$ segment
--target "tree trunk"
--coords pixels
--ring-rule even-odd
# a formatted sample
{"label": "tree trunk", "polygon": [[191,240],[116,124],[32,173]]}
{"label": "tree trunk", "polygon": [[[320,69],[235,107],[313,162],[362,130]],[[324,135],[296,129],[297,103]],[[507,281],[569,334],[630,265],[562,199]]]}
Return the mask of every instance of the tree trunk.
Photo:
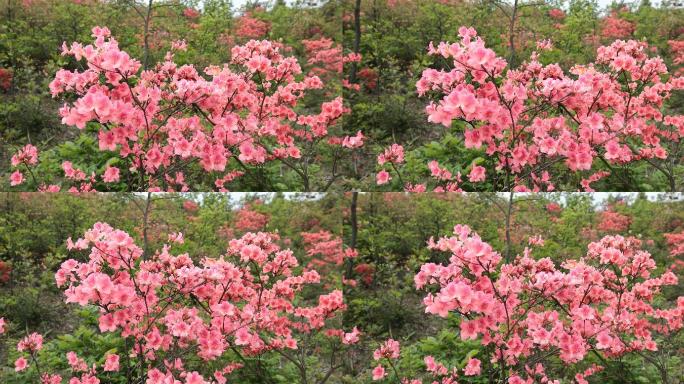
{"label": "tree trunk", "polygon": [[[358,195],[358,191],[353,191],[352,195],[350,211],[351,236],[349,244],[349,248],[355,249],[356,247],[358,231],[357,210]],[[345,278],[350,279],[352,275],[353,269],[353,263],[351,259],[347,259],[346,274]]]}
{"label": "tree trunk", "polygon": [[[354,31],[353,52],[357,54],[360,52],[361,28],[360,12],[361,10],[361,0],[355,0],[354,17]],[[352,61],[351,65],[351,69],[349,79],[350,83],[356,83],[357,79],[357,67],[358,63],[356,61]]]}
{"label": "tree trunk", "polygon": [[149,26],[151,20],[152,10],[152,0],[148,0],[147,11],[144,22],[144,52],[143,65],[143,69],[148,69],[149,53]]}
{"label": "tree trunk", "polygon": [[509,26],[509,43],[510,47],[509,66],[510,68],[514,68],[516,64],[515,37],[514,39],[516,17],[517,17],[518,4],[518,0],[514,0]]}
{"label": "tree trunk", "polygon": [[144,247],[143,260],[147,260],[149,256],[148,228],[149,212],[150,214],[152,200],[151,199],[151,192],[147,192],[146,204],[145,209],[143,215],[143,235]]}
{"label": "tree trunk", "polygon": [[511,254],[511,233],[510,235],[511,220],[514,192],[509,192],[509,197],[508,201],[507,210],[505,214],[505,234],[506,240],[505,259],[507,263],[510,262]]}

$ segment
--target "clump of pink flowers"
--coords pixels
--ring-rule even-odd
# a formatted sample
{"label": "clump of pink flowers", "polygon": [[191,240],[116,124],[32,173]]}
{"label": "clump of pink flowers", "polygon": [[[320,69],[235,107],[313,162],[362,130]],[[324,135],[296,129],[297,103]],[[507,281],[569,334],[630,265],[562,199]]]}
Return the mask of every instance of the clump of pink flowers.
{"label": "clump of pink flowers", "polygon": [[[478,150],[492,162],[483,177],[479,172],[469,178],[472,183],[487,181],[494,183],[496,190],[535,191],[552,191],[563,176],[573,172],[583,175],[577,189],[591,190],[591,184],[610,175],[609,171],[596,169],[600,165],[615,166],[644,161],[652,165],[667,178],[671,188],[675,188],[675,176],[657,164],[670,156],[667,143],[676,143],[684,132],[684,119],[674,111],[669,111],[664,103],[674,91],[684,89],[684,78],[670,74],[661,57],[650,57],[646,42],[617,40],[608,46],[599,47],[595,63],[573,67],[567,75],[557,64],[542,65],[535,52],[528,61],[514,69],[486,45],[473,28],[460,27],[460,41],[453,43],[443,42],[429,46],[429,55],[442,57],[452,64],[448,70],[425,69],[416,85],[419,95],[433,98],[426,108],[429,122],[460,129],[466,149]],[[427,190],[427,183],[412,184],[402,172],[402,157],[387,158],[388,150],[377,158],[381,168],[377,177],[377,184],[386,184],[396,174],[405,190]],[[459,191],[462,183],[457,172],[430,161],[430,168],[435,190]],[[551,41],[541,41],[538,49],[551,49]]]}
{"label": "clump of pink flowers", "polygon": [[[460,337],[464,340],[476,340],[494,349],[488,360],[513,371],[507,382],[521,384],[538,377],[547,380],[545,363],[526,364],[539,351],[555,355],[567,365],[579,364],[591,353],[599,353],[608,358],[616,358],[632,352],[657,351],[656,334],[668,335],[684,327],[684,297],[679,297],[674,307],[655,305],[663,287],[677,285],[677,278],[671,271],[656,275],[656,265],[650,254],[640,248],[642,242],[634,237],[608,236],[589,244],[586,255],[576,260],[566,260],[558,265],[548,258],[534,260],[529,248],[513,260],[507,261],[467,226],[459,225],[454,228],[454,236],[429,241],[429,248],[451,254],[448,265],[424,264],[414,278],[417,289],[431,289],[424,299],[426,312],[444,317],[452,313],[460,315]],[[483,367],[477,361],[466,365],[466,374],[479,374]],[[579,374],[580,379],[599,371],[599,366]]]}
{"label": "clump of pink flowers", "polygon": [[[93,32],[94,44],[84,45],[80,43],[64,44],[61,53],[83,63],[84,70],[59,70],[50,84],[50,91],[54,97],[67,96],[73,101],[66,102],[60,110],[63,124],[83,129],[89,124],[96,126],[99,150],[115,154],[120,160],[115,167],[109,166],[102,175],[83,165],[64,162],[64,184],[70,184],[72,192],[106,188],[124,178],[129,189],[158,191],[167,190],[188,191],[189,177],[197,177],[197,169],[212,179],[217,190],[226,190],[226,185],[255,167],[271,162],[280,162],[301,179],[305,190],[312,187],[308,165],[322,145],[356,148],[362,145],[361,137],[335,136],[337,122],[348,110],[339,97],[321,103],[318,107],[319,112],[306,113],[299,107],[307,93],[324,87],[322,80],[314,74],[304,74],[296,58],[285,55],[282,45],[265,40],[251,40],[231,48],[231,61],[225,66],[211,65],[201,72],[192,65],[178,65],[173,60],[173,52],[169,52],[163,61],[149,68],[142,68],[141,63],[122,50],[107,28],[94,27]],[[29,145],[14,154],[12,162],[15,172],[11,179],[12,186],[24,183],[26,171],[32,174],[37,162],[37,149]],[[64,185],[57,184],[46,186],[35,180],[35,188],[57,190]],[[173,51],[187,49],[187,44],[173,43]]]}
{"label": "clump of pink flowers", "polygon": [[[340,347],[358,342],[360,331],[355,327],[350,333],[334,326],[339,323],[338,317],[346,308],[341,290],[334,290],[319,295],[313,300],[305,300],[301,295],[304,288],[321,283],[321,276],[313,269],[302,270],[292,250],[281,248],[279,235],[265,232],[249,233],[230,241],[226,253],[216,258],[203,257],[197,263],[187,254],[173,255],[171,243],[148,255],[130,235],[105,223],[96,223],[81,239],[67,241],[69,251],[85,253],[85,257],[65,261],[55,275],[57,285],[63,288],[67,303],[96,306],[100,311],[98,319],[100,332],[115,332],[130,341],[126,355],[133,357],[126,363],[136,365],[134,372],[144,372],[148,384],[179,383],[225,383],[230,373],[245,366],[245,358],[275,352],[286,356],[291,351],[307,348],[299,340],[321,334]],[[120,369],[120,354],[107,354],[103,366],[89,366],[76,353],[70,352],[66,356],[72,372],[71,383],[99,383],[95,377],[98,371],[112,372]],[[28,355],[20,357],[15,364],[17,372],[30,367],[27,357],[33,361],[44,384],[61,383],[61,376],[39,371],[37,360],[44,341],[41,335],[33,333],[20,341],[16,349]],[[222,360],[225,367],[216,370],[201,372],[185,370],[183,360],[192,356],[206,362]],[[173,234],[174,244],[182,244],[182,234]],[[236,361],[224,361],[227,355],[236,357]]]}

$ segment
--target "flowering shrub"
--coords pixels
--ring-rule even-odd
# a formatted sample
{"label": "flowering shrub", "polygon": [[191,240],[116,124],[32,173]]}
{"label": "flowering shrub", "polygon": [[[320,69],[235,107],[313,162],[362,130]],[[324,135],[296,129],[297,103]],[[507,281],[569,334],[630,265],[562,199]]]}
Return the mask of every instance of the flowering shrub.
{"label": "flowering shrub", "polygon": [[199,204],[192,200],[184,200],[182,204],[183,209],[190,214],[192,214],[196,213],[199,209],[200,208]]}
{"label": "flowering shrub", "polygon": [[603,19],[601,32],[602,36],[608,39],[622,39],[630,37],[633,33],[635,29],[635,25],[628,21],[619,17],[619,12],[613,10],[610,15]]}
{"label": "flowering shrub", "polygon": [[[357,256],[357,252],[349,247],[345,249],[341,238],[326,230],[321,230],[317,232],[301,232],[302,239],[306,253],[310,260],[305,267],[320,271],[324,276],[333,277],[340,275],[335,271],[339,271],[341,267],[347,259],[352,259]],[[354,280],[342,280],[346,284],[355,284]]]}
{"label": "flowering shrub", "polygon": [[[210,66],[201,73],[191,65],[180,66],[173,62],[173,53],[169,52],[164,61],[150,69],[142,70],[140,63],[121,50],[107,28],[95,27],[93,31],[95,44],[84,46],[79,43],[63,46],[63,54],[87,63],[84,71],[59,70],[50,85],[52,96],[74,96],[75,101],[66,103],[60,111],[63,123],[83,129],[90,123],[95,123],[100,151],[110,152],[116,160],[101,170],[80,168],[66,160],[62,165],[66,182],[73,184],[72,190],[86,191],[95,188],[117,187],[133,190],[190,190],[190,185],[208,173],[213,180],[215,189],[225,190],[226,184],[250,171],[250,167],[259,167],[272,162],[279,162],[300,177],[303,190],[311,189],[310,163],[322,145],[345,146],[344,137],[335,137],[330,130],[346,111],[340,97],[321,104],[318,114],[306,114],[298,112],[298,106],[309,91],[323,88],[323,83],[316,75],[303,75],[296,58],[283,56],[280,45],[266,40],[260,41],[253,40],[232,48],[230,64],[223,66]],[[36,165],[34,161],[12,162],[16,171],[11,180],[13,186],[25,182],[23,174]],[[39,189],[58,190],[61,186],[41,184],[43,180],[33,180]]]}
{"label": "flowering shrub", "polygon": [[[239,368],[249,369],[251,358],[274,352],[299,365],[291,351],[307,354],[318,347],[314,338],[318,334],[334,346],[330,371],[336,369],[335,351],[358,340],[359,331],[355,329],[349,334],[330,325],[345,308],[341,290],[319,295],[313,305],[308,305],[301,294],[305,288],[319,283],[320,277],[316,270],[301,270],[292,250],[279,248],[277,235],[268,233],[247,233],[240,238],[231,240],[226,254],[218,258],[203,258],[196,264],[187,253],[175,256],[171,252],[172,245],[166,245],[152,255],[146,255],[127,233],[98,222],[80,239],[66,242],[70,251],[88,251],[86,261],[66,260],[55,275],[57,285],[64,288],[67,303],[97,306],[100,310],[98,322],[101,332],[116,332],[126,339],[130,348],[120,354],[132,357],[126,360],[126,372],[140,372],[140,377],[132,381],[151,384],[174,383],[226,383],[230,373]],[[38,352],[42,347],[42,337],[34,333],[20,342],[17,349],[25,355],[16,360],[16,371],[22,371],[34,365],[44,384],[61,383],[61,376],[40,371]],[[98,366],[89,367],[74,353],[67,356],[72,372],[71,383],[99,383],[95,377]],[[194,359],[221,364],[222,368],[212,370],[208,363],[203,371],[191,371],[183,363]],[[121,365],[118,354],[110,354],[101,368],[103,372],[118,370]],[[304,383],[308,374],[303,362],[298,367]]]}
{"label": "flowering shrub", "polygon": [[552,8],[554,9],[549,10],[548,15],[552,18],[557,20],[561,20],[565,18],[566,16],[565,12],[560,9],[556,8]]}
{"label": "flowering shrub", "polygon": [[183,11],[183,15],[189,19],[195,19],[199,17],[200,16],[200,12],[197,10],[193,8],[185,8]]}
{"label": "flowering shrub", "polygon": [[237,36],[246,38],[255,39],[264,37],[269,32],[270,28],[270,24],[267,22],[253,17],[250,12],[246,12],[243,16],[239,18],[237,24],[235,32]]}
{"label": "flowering shrub", "polygon": [[664,234],[667,243],[670,249],[670,256],[674,258],[672,268],[675,269],[680,269],[684,268],[684,258],[681,256],[684,255],[684,231],[677,233],[668,233]]}
{"label": "flowering shrub", "polygon": [[[343,54],[343,50],[341,45],[326,37],[321,37],[317,39],[302,40],[307,59],[307,63],[311,68],[311,72],[330,84],[336,85],[342,76],[345,63],[360,62],[361,58],[359,54],[351,53]],[[342,85],[348,88],[353,88],[359,90],[346,79],[342,79]]]}
{"label": "flowering shrub", "polygon": [[321,230],[317,232],[301,232],[304,249],[309,260],[304,267],[319,271],[323,275],[322,282],[327,286],[333,284],[339,284],[340,282],[344,285],[355,286],[357,282],[353,279],[346,279],[340,272],[342,267],[346,260],[355,258],[357,255],[357,251],[353,249],[344,247],[342,239],[330,232],[325,230]]}
{"label": "flowering shrub", "polygon": [[[247,204],[239,210],[238,210],[234,224],[235,228],[241,231],[252,231],[263,230],[269,222],[270,218],[267,214],[264,214],[254,210],[252,208],[249,204]],[[255,205],[258,205],[258,202],[255,202]]]}
{"label": "flowering shrub", "polygon": [[371,264],[365,263],[359,263],[353,269],[356,274],[358,274],[361,280],[364,284],[369,285],[373,282],[373,277],[375,273],[375,266]]}
{"label": "flowering shrub", "polygon": [[562,207],[559,204],[555,203],[549,203],[547,204],[546,204],[545,208],[547,211],[548,212],[554,214],[560,213],[562,211]]}
{"label": "flowering shrub", "polygon": [[608,209],[600,213],[600,221],[597,227],[600,230],[606,232],[621,232],[626,231],[629,227],[631,223],[631,218],[618,212],[616,212],[611,209]]}
{"label": "flowering shrub", "polygon": [[667,242],[670,247],[670,251],[672,256],[678,256],[684,254],[684,231],[679,233],[668,233],[664,234]]}
{"label": "flowering shrub", "polygon": [[9,282],[10,278],[10,274],[12,270],[12,267],[7,263],[1,260],[0,261],[0,284],[3,284]]}
{"label": "flowering shrub", "polygon": [[[34,332],[24,338],[18,342],[17,347],[17,351],[22,352],[28,354],[31,360],[35,362],[36,360],[37,352],[43,348],[43,339],[42,335]],[[15,362],[15,371],[19,372],[25,370],[28,366],[28,362],[23,356],[18,358]]]}
{"label": "flowering shrub", "polygon": [[7,69],[3,68],[0,68],[0,89],[4,91],[8,91],[10,88],[12,83],[13,75],[11,71]]}
{"label": "flowering shrub", "polygon": [[[373,358],[375,361],[379,361],[383,359],[386,359],[389,365],[395,370],[394,366],[392,362],[400,357],[400,345],[397,341],[392,339],[388,339],[377,349],[373,352]],[[372,370],[372,376],[373,380],[380,380],[386,376],[386,372],[384,368],[380,363]]]}
{"label": "flowering shrub", "polygon": [[[533,259],[529,247],[511,263],[503,263],[503,258],[467,226],[456,225],[453,236],[429,241],[429,249],[450,253],[448,265],[424,264],[415,278],[416,288],[430,291],[424,299],[425,312],[443,317],[453,313],[460,317],[460,337],[464,340],[478,340],[484,348],[479,351],[486,358],[478,359],[470,358],[464,367],[449,368],[429,356],[424,359],[429,375],[438,383],[455,383],[460,375],[481,375],[501,383],[517,384],[539,382],[559,383],[560,378],[548,376],[569,374],[577,383],[586,383],[585,378],[601,370],[601,366],[583,362],[591,354],[602,360],[619,358],[628,353],[646,354],[658,350],[658,335],[666,336],[684,327],[684,297],[678,297],[674,308],[656,304],[663,288],[677,284],[677,278],[671,271],[657,275],[655,262],[649,253],[640,249],[641,240],[610,235],[589,244],[586,255],[577,260],[566,260],[558,266],[549,258]],[[400,357],[399,345],[390,340],[374,353],[374,358],[393,368]],[[570,368],[561,372],[550,369],[554,357]],[[381,379],[387,374],[382,364],[373,369],[373,379]],[[405,383],[422,383],[417,379],[403,379]]]}
{"label": "flowering shrub", "polygon": [[342,265],[349,252],[344,250],[342,243],[342,239],[325,230],[315,232],[305,232],[301,233],[303,242],[308,256],[315,257],[312,261],[311,267],[330,265],[338,266]]}
{"label": "flowering shrub", "polygon": [[366,86],[369,90],[373,90],[377,87],[378,75],[376,71],[370,68],[363,68],[359,70],[358,75],[359,79],[363,80]]}
{"label": "flowering shrub", "polygon": [[[400,376],[396,364],[400,359],[401,355],[399,342],[392,339],[388,339],[382,343],[380,347],[373,352],[373,359],[379,362],[372,371],[372,380],[376,381],[384,379],[388,374],[383,364],[388,365],[396,377]],[[442,377],[442,383],[445,384],[457,383],[456,379],[458,376],[458,369],[454,368],[449,371],[446,366],[435,361],[434,357],[427,355],[424,359],[426,370],[436,377]],[[470,357],[461,373],[466,376],[474,376],[481,374],[481,361],[476,358]],[[409,379],[403,378],[401,384],[422,384],[422,381],[418,379]]]}
{"label": "flowering shrub", "polygon": [[339,77],[343,71],[343,65],[345,61],[350,59],[350,55],[344,56],[341,45],[336,43],[331,39],[324,37],[318,39],[302,40],[307,56],[307,64],[315,66],[313,69],[314,73],[322,78],[330,78],[334,76]]}
{"label": "flowering shrub", "polygon": [[[668,143],[677,143],[684,132],[684,115],[667,115],[664,103],[674,91],[684,89],[684,78],[669,75],[662,58],[648,56],[648,46],[645,42],[616,40],[611,45],[598,48],[596,62],[588,65],[575,65],[567,75],[557,64],[541,65],[536,52],[517,69],[507,68],[507,62],[486,46],[474,29],[462,27],[459,31],[460,41],[452,44],[443,42],[436,46],[430,45],[429,54],[447,59],[452,65],[449,70],[425,69],[416,86],[420,96],[434,95],[437,99],[426,107],[429,122],[461,129],[465,148],[482,150],[490,163],[485,170],[475,163],[458,166],[460,170],[469,172],[470,189],[487,180],[495,190],[550,191],[574,174],[576,187],[591,191],[591,184],[608,175],[613,167],[645,160],[663,174],[672,189],[676,188],[673,174],[657,163],[669,157]],[[382,169],[377,176],[377,184],[383,184],[391,180],[390,172],[398,175],[402,187],[407,190],[426,190],[427,182],[414,185],[401,174],[403,163],[403,148],[395,144],[377,158]],[[435,184],[435,190],[460,191],[463,182],[461,172],[452,171],[432,160],[428,166]],[[609,171],[597,169],[597,164],[606,167]]]}

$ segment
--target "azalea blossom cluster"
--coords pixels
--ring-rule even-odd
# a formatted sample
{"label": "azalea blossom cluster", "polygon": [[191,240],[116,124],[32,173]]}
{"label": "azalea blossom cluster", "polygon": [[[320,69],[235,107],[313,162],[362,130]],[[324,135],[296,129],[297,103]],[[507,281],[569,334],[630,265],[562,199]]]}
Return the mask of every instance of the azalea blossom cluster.
{"label": "azalea blossom cluster", "polygon": [[305,232],[301,233],[308,256],[315,258],[311,266],[318,266],[328,264],[338,266],[342,265],[345,259],[349,258],[353,258],[357,256],[357,252],[349,248],[345,249],[342,243],[342,239],[328,231],[323,230],[316,232]]}
{"label": "azalea blossom cluster", "polygon": [[352,61],[354,56],[350,55],[344,56],[341,45],[326,37],[322,37],[317,39],[301,40],[306,52],[308,65],[314,66],[312,70],[314,73],[322,78],[329,78],[330,75],[337,76],[341,75],[343,71],[343,66],[344,62]]}
{"label": "azalea blossom cluster", "polygon": [[[381,380],[388,376],[388,372],[384,364],[388,365],[395,375],[399,376],[399,372],[397,365],[401,358],[400,343],[392,339],[388,339],[381,344],[373,353],[373,359],[379,362],[372,370],[371,374],[374,381]],[[448,369],[444,364],[437,362],[433,356],[428,355],[424,359],[424,363],[428,374],[440,380],[432,382],[435,384],[440,383],[445,384],[458,384],[459,370],[456,368]],[[475,376],[481,374],[481,362],[478,358],[469,357],[464,368],[460,372],[465,376]],[[421,379],[411,379],[403,377],[396,377],[404,384],[422,384]]]}
{"label": "azalea blossom cluster", "polygon": [[255,39],[264,37],[269,32],[271,27],[269,23],[254,17],[251,12],[245,12],[245,14],[238,19],[236,27],[235,34],[240,37]]}
{"label": "azalea blossom cluster", "polygon": [[13,73],[9,70],[4,68],[0,68],[0,90],[7,91],[10,89],[12,82],[13,77]]}
{"label": "azalea blossom cluster", "polygon": [[[311,74],[318,76],[327,83],[332,92],[339,92],[337,88],[339,81],[342,77],[345,63],[360,62],[361,58],[360,54],[354,53],[343,54],[342,46],[338,43],[327,37],[321,37],[317,39],[301,40],[306,52],[307,64],[310,69]],[[345,148],[353,149],[363,147],[365,137],[361,131],[357,131],[356,135],[333,139],[331,143],[339,145]],[[344,87],[358,91],[361,87],[357,84],[351,84],[348,79],[343,78],[340,84]]]}
{"label": "azalea blossom cluster", "polygon": [[[71,371],[71,377],[68,384],[100,384],[97,374],[99,369],[100,373],[113,372],[118,372],[120,368],[119,359],[119,355],[114,353],[107,353],[105,356],[105,361],[103,365],[98,367],[97,363],[90,366],[74,352],[70,351],[65,355]],[[15,360],[15,372],[21,372],[27,370],[31,364],[35,365],[41,384],[62,384],[62,375],[58,374],[53,374],[41,371],[38,363],[39,359],[38,352],[43,349],[43,336],[34,332],[19,341],[17,345],[17,351],[22,352],[22,356]],[[26,359],[26,354],[30,360]]]}
{"label": "azalea blossom cluster", "polygon": [[[263,230],[270,220],[270,216],[266,214],[258,212],[252,208],[252,204],[246,204],[246,205],[237,211],[234,224],[235,228],[241,231],[252,231]],[[258,205],[262,203],[256,200],[253,204]]]}
{"label": "azalea blossom cluster", "polygon": [[[400,345],[398,341],[392,339],[388,339],[377,349],[373,352],[373,360],[378,361],[386,358],[388,363],[394,368],[393,361],[400,358]],[[378,364],[372,371],[372,380],[379,380],[385,377],[388,374],[382,364]]]}
{"label": "azalea blossom cluster", "polygon": [[684,75],[684,68],[681,67],[682,64],[684,64],[684,40],[669,40],[668,43],[670,50],[670,55],[672,58],[673,64],[681,66],[677,70],[676,74],[680,76]]}
{"label": "azalea blossom cluster", "polygon": [[684,260],[681,255],[684,255],[684,231],[680,232],[672,233],[668,233],[664,234],[667,243],[670,248],[670,256],[674,258],[672,269],[684,269]]}
{"label": "azalea blossom cluster", "polygon": [[677,233],[668,233],[664,235],[668,244],[670,247],[670,251],[672,256],[676,256],[684,254],[684,231]]}
{"label": "azalea blossom cluster", "polygon": [[[34,361],[36,355],[43,347],[43,336],[35,332],[28,335],[19,341],[17,345],[17,351],[22,352],[28,355]],[[27,359],[23,356],[22,356],[15,360],[15,371],[19,372],[25,370],[29,364]]]}
{"label": "azalea blossom cluster", "polygon": [[[365,285],[370,285],[373,281],[376,270],[376,268],[373,264],[365,263],[359,263],[354,266],[353,271],[361,280]],[[358,282],[354,280],[349,283],[353,286],[356,286]]]}
{"label": "azalea blossom cluster", "polygon": [[[9,282],[11,277],[12,267],[9,263],[4,261],[0,260],[0,284],[3,284]],[[0,330],[0,334],[2,333]]]}
{"label": "azalea blossom cluster", "polygon": [[[34,166],[38,164],[38,149],[33,145],[27,144],[16,152],[11,159],[11,166],[17,168],[22,165],[30,169],[30,167]],[[11,186],[19,185],[23,183],[25,179],[23,173],[16,169],[10,176],[10,182]]]}
{"label": "azalea blossom cluster", "polygon": [[[463,165],[462,169],[471,168],[469,177],[471,184],[489,180],[497,190],[536,191],[553,191],[558,183],[572,173],[578,174],[577,188],[590,189],[592,183],[610,174],[612,167],[643,160],[652,164],[674,184],[674,179],[658,162],[668,158],[668,143],[677,142],[684,133],[684,116],[668,115],[664,103],[674,91],[684,89],[684,78],[670,75],[662,58],[648,56],[648,46],[645,42],[616,40],[611,45],[598,48],[596,62],[588,65],[576,65],[567,75],[557,64],[541,65],[536,52],[517,69],[508,68],[507,62],[486,46],[473,28],[460,27],[461,41],[454,43],[429,44],[429,54],[447,59],[451,65],[447,70],[425,69],[416,85],[420,96],[434,96],[437,100],[426,107],[429,122],[459,128],[466,148],[484,151],[491,164],[485,170],[474,164]],[[460,173],[450,171],[432,160],[428,168],[439,190],[458,191],[462,182]],[[395,156],[392,170],[384,169],[377,177],[378,185],[388,181],[387,171],[400,172],[402,158]],[[425,190],[428,184],[413,185],[402,179],[403,187],[408,190]],[[382,167],[387,151],[378,162]],[[609,171],[597,169],[599,164]]]}
{"label": "azalea blossom cluster", "polygon": [[600,221],[597,227],[600,230],[604,232],[622,232],[628,230],[629,227],[632,221],[631,217],[628,216],[615,211],[612,207],[610,207],[604,211],[600,215]]}
{"label": "azalea blossom cluster", "polygon": [[[301,40],[306,51],[307,63],[311,68],[312,73],[332,84],[342,76],[344,64],[356,62],[357,63],[361,61],[361,55],[357,53],[353,53],[343,54],[342,46],[331,39],[326,37],[321,37],[317,39]],[[358,91],[361,88],[356,84],[352,84],[346,79],[342,79],[342,85],[347,88],[353,89]]]}
{"label": "azalea blossom cluster", "polygon": [[337,236],[330,232],[325,230],[321,230],[317,232],[305,232],[301,233],[302,239],[309,261],[305,267],[317,270],[325,276],[325,280],[329,283],[336,282],[336,277],[341,276],[343,284],[355,286],[357,281],[350,279],[346,279],[338,272],[346,260],[356,258],[358,253],[355,249],[345,248],[341,237]]}
{"label": "azalea blossom cluster", "polygon": [[604,38],[611,39],[623,39],[632,36],[636,27],[633,22],[620,18],[620,13],[625,12],[629,12],[629,10],[622,9],[618,11],[615,10],[611,11],[610,15],[602,20],[602,25],[601,34]]}
{"label": "azalea blossom cluster", "polygon": [[[126,352],[133,357],[127,364],[143,364],[133,369],[144,371],[147,384],[178,383],[226,383],[228,374],[245,365],[246,357],[261,355],[273,351],[283,354],[301,348],[297,338],[310,337],[320,333],[341,345],[357,342],[360,333],[357,328],[348,333],[329,325],[346,307],[340,289],[321,295],[314,301],[301,298],[302,289],[319,283],[320,275],[313,269],[302,270],[292,250],[280,248],[278,235],[269,233],[249,233],[230,241],[226,254],[216,258],[203,258],[196,264],[188,254],[173,255],[169,244],[152,255],[146,255],[129,234],[103,223],[97,223],[80,239],[66,242],[71,251],[86,251],[86,261],[66,260],[55,275],[57,286],[65,288],[66,302],[96,306],[101,310],[98,319],[100,332],[117,332],[130,341],[131,349]],[[230,361],[222,368],[209,373],[185,370],[183,362],[192,355],[208,362],[219,360],[224,361],[226,356],[237,356],[240,361]],[[32,335],[21,341],[19,351],[38,351],[42,346],[42,337]],[[74,370],[92,375],[95,368],[87,368],[75,355],[68,358]],[[113,356],[104,367],[105,371],[119,367]],[[18,367],[26,368],[23,361],[18,361]],[[82,381],[90,384],[98,381]]]}
{"label": "azalea blossom cluster", "polygon": [[[85,62],[85,71],[60,69],[49,86],[52,96],[75,96],[75,101],[66,103],[60,110],[63,123],[83,129],[90,123],[96,123],[99,150],[113,153],[120,161],[115,165],[107,165],[105,170],[83,169],[65,161],[63,166],[66,179],[74,184],[74,190],[90,190],[98,183],[106,184],[125,182],[129,189],[144,190],[189,190],[190,177],[213,176],[215,189],[224,190],[226,184],[249,171],[249,166],[258,166],[277,160],[301,177],[307,190],[310,175],[306,168],[319,145],[346,146],[345,137],[334,136],[331,130],[346,111],[341,97],[321,103],[319,113],[307,114],[299,112],[302,99],[311,91],[324,88],[324,84],[316,75],[304,75],[296,58],[283,56],[282,45],[265,40],[252,40],[232,48],[230,62],[222,66],[209,66],[201,72],[191,65],[179,65],[173,62],[173,51],[167,54],[164,61],[149,69],[141,68],[141,63],[121,50],[107,28],[94,27],[93,31],[94,43],[89,45],[77,43],[63,45],[63,54]],[[23,161],[13,165],[20,174],[36,164]],[[12,185],[23,183],[23,177],[13,176]],[[42,189],[58,189],[56,185],[40,185]]]}
{"label": "azalea blossom cluster", "polygon": [[[342,78],[341,83],[343,87],[359,91],[360,88],[358,84],[351,84],[348,79],[342,79],[343,72],[345,63],[361,63],[361,54],[352,52],[345,54],[343,51],[342,45],[330,38],[323,36],[316,37],[318,38],[305,39],[301,41],[304,48],[307,60],[307,65],[310,67],[311,73],[318,76],[329,84],[337,86]],[[315,32],[317,35],[321,31],[316,29]],[[332,91],[338,91],[336,88]]]}
{"label": "azalea blossom cluster", "polygon": [[[654,305],[663,287],[677,284],[677,277],[670,271],[656,275],[656,264],[649,253],[640,249],[641,241],[632,237],[608,236],[589,244],[587,254],[577,260],[566,260],[558,266],[549,258],[534,259],[529,247],[511,263],[503,263],[503,257],[467,226],[456,225],[453,236],[429,241],[429,249],[450,253],[449,264],[425,263],[415,277],[416,288],[430,290],[424,300],[427,313],[445,317],[452,313],[460,315],[460,337],[464,340],[478,340],[492,351],[487,360],[498,366],[492,374],[497,375],[499,381],[514,384],[537,382],[560,383],[557,379],[548,377],[547,359],[537,359],[541,355],[558,357],[565,365],[577,365],[575,381],[585,383],[584,378],[599,371],[601,366],[589,366],[582,372],[580,364],[591,353],[606,359],[617,358],[631,352],[647,353],[658,349],[658,335],[666,336],[684,327],[684,297],[679,297],[674,307],[663,307]],[[439,367],[439,371],[453,379],[453,373]],[[469,372],[481,372],[474,368]]]}

